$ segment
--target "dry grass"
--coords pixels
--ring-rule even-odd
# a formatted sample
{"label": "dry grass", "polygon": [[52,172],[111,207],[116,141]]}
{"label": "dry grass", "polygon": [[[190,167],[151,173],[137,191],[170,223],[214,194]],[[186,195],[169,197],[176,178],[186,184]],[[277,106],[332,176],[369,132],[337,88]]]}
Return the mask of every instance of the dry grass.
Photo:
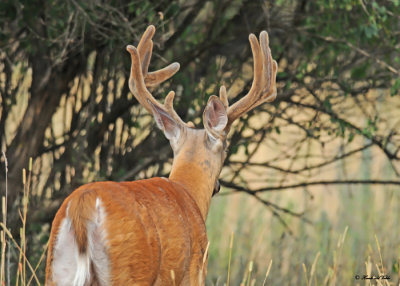
{"label": "dry grass", "polygon": [[[1,250],[2,248],[1,258],[0,281],[2,286],[12,284],[18,286],[27,286],[32,285],[33,281],[37,285],[41,285],[37,274],[36,273],[42,264],[46,254],[47,246],[44,249],[37,264],[36,264],[34,268],[27,257],[27,242],[28,240],[26,235],[28,208],[31,188],[32,168],[32,159],[31,157],[29,163],[28,176],[25,169],[22,170],[23,191],[22,204],[22,210],[19,208],[19,216],[21,220],[22,226],[20,229],[20,242],[16,241],[7,226],[7,190],[5,195],[2,199],[2,214],[3,218],[0,224],[1,228]],[[10,248],[12,248],[18,252],[18,256],[17,269],[15,277],[11,277],[11,269]],[[7,160],[4,153],[2,154],[5,158],[6,169],[6,179],[7,177]]]}
{"label": "dry grass", "polygon": [[[286,214],[283,218],[294,234],[289,236],[286,228],[262,205],[248,195],[242,194],[215,197],[212,202],[207,224],[210,243],[208,273],[206,285],[304,285],[308,286],[325,285],[399,285],[400,237],[398,222],[400,215],[400,195],[395,188],[386,188],[366,186],[312,188],[305,190],[263,194],[264,198],[294,211],[306,211],[304,216],[312,222],[312,225]],[[1,248],[1,285],[41,285],[44,274],[44,261],[47,244],[43,244],[36,256],[41,257],[32,264],[27,256],[28,242],[35,241],[30,237],[26,237],[32,167],[31,162],[27,172],[23,171],[24,194],[19,212],[22,225],[20,232],[20,240],[16,241],[7,227],[7,197],[2,197]],[[11,271],[10,258],[10,251],[18,256],[16,271]],[[376,168],[375,164],[365,160],[360,171],[369,174],[368,169]],[[380,276],[381,279],[364,279],[364,277]],[[382,279],[388,275],[391,279]],[[171,273],[172,282],[175,276]]]}
{"label": "dry grass", "polygon": [[[351,196],[346,188],[334,190],[338,193],[338,202],[331,202],[341,205],[332,219],[328,216],[329,209],[323,208],[320,201],[311,203],[305,215],[313,221],[311,225],[289,216],[283,217],[293,232],[292,236],[288,235],[284,227],[259,204],[244,194],[239,194],[229,197],[220,196],[214,199],[208,221],[208,231],[211,244],[207,285],[224,285],[225,277],[229,277],[230,285],[284,285],[399,285],[400,233],[398,226],[398,218],[400,214],[400,196],[394,189],[380,190],[367,187],[353,188]],[[300,208],[309,202],[309,192],[302,191],[304,198],[301,202],[293,192],[281,193],[279,201],[290,208]],[[229,234],[232,230],[235,237],[233,250],[230,250]],[[380,275],[381,279],[364,279],[364,274],[369,278]],[[275,199],[273,193],[265,196]],[[311,190],[312,194],[323,190]],[[383,195],[382,201],[375,198]],[[391,279],[382,279],[386,274]],[[239,205],[234,204],[236,200],[240,201]],[[265,272],[268,277],[266,282]],[[251,277],[251,283],[249,277],[250,271]]]}
{"label": "dry grass", "polygon": [[[307,285],[398,285],[400,252],[400,234],[397,220],[400,215],[400,196],[395,189],[384,189],[367,187],[347,188],[333,189],[313,189],[296,193],[292,191],[278,194],[264,194],[265,197],[289,208],[295,210],[303,208],[307,210],[304,215],[314,223],[310,225],[290,216],[283,217],[293,232],[292,236],[287,234],[286,230],[264,207],[248,196],[241,194],[229,196],[218,196],[213,201],[208,220],[208,230],[210,242],[208,274],[206,285]],[[6,197],[2,198],[1,247],[1,285],[40,285],[44,269],[45,245],[38,262],[33,266],[26,257],[27,241],[33,241],[26,237],[27,219],[29,208],[30,180],[32,167],[31,163],[27,172],[23,171],[24,194],[20,214],[22,225],[20,232],[20,242],[14,239],[7,227]],[[10,277],[10,266],[7,262],[11,248],[18,253],[18,266],[14,277]],[[330,203],[340,205],[333,216],[330,212],[329,205],[323,201],[333,199],[320,193],[335,191],[337,201]],[[363,279],[364,274],[368,277],[377,276],[390,276],[390,279]],[[314,199],[310,201],[310,192]]]}

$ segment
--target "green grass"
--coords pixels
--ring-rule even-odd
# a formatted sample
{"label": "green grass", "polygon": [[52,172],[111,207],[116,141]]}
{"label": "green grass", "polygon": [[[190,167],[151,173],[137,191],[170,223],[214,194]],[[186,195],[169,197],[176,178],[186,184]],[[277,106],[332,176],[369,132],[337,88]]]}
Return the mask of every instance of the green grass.
{"label": "green grass", "polygon": [[[266,194],[264,196],[274,202],[278,201],[299,210],[306,209],[305,217],[311,220],[311,225],[287,215],[283,217],[293,232],[290,236],[280,222],[263,206],[244,194],[237,194],[230,196],[220,196],[213,199],[207,223],[209,239],[211,241],[207,285],[224,285],[228,276],[229,242],[232,231],[235,239],[233,245],[230,277],[231,285],[237,285],[246,280],[247,267],[252,260],[253,264],[252,279],[255,279],[254,285],[262,285],[270,262],[273,261],[271,269],[266,285],[397,285],[399,277],[400,241],[400,234],[398,223],[400,216],[400,196],[394,188],[374,188],[373,187],[353,187],[350,193],[348,187],[340,188],[315,188],[308,191],[294,191]],[[390,276],[391,280],[356,280],[355,275],[363,276],[369,274],[385,274]],[[314,200],[309,199],[310,192],[314,195]],[[372,266],[372,270],[368,270],[366,265]]]}

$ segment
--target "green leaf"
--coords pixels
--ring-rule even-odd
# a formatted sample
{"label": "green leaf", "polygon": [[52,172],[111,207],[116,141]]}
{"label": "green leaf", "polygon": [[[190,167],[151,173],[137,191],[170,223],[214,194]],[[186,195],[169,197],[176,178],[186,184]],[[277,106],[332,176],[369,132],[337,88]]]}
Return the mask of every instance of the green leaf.
{"label": "green leaf", "polygon": [[350,132],[348,138],[348,143],[352,142],[355,136],[356,135],[352,132]]}
{"label": "green leaf", "polygon": [[236,145],[232,145],[230,148],[230,153],[232,154],[236,154],[237,153],[239,149],[239,145],[237,143]]}
{"label": "green leaf", "polygon": [[332,97],[333,96],[329,96],[323,101],[323,105],[325,109],[329,112],[333,111],[332,110],[332,105],[330,101],[330,100]]}
{"label": "green leaf", "polygon": [[365,36],[369,39],[374,37],[377,36],[378,32],[378,28],[376,24],[377,23],[373,23],[369,25],[363,27]]}
{"label": "green leaf", "polygon": [[366,77],[367,73],[366,74],[367,69],[367,66],[365,65],[361,65],[356,67],[351,71],[351,78],[356,79],[362,79]]}
{"label": "green leaf", "polygon": [[399,95],[400,87],[400,78],[399,78],[397,79],[396,79],[390,90],[390,92],[391,96],[398,95]]}

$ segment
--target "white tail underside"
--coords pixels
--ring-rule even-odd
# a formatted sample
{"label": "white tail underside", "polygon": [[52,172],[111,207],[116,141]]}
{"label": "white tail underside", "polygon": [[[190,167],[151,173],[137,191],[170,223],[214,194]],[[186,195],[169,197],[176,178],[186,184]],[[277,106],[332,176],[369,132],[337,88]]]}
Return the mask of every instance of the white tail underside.
{"label": "white tail underside", "polygon": [[53,268],[53,281],[59,286],[70,286],[72,281],[72,286],[83,286],[90,285],[94,279],[102,286],[109,285],[109,268],[109,260],[106,247],[106,232],[103,226],[105,216],[105,212],[100,199],[96,198],[96,211],[93,215],[93,217],[87,224],[88,245],[86,253],[79,254],[78,247],[75,238],[75,233],[68,215],[69,207],[67,209],[67,215],[62,222],[57,237],[54,249]]}

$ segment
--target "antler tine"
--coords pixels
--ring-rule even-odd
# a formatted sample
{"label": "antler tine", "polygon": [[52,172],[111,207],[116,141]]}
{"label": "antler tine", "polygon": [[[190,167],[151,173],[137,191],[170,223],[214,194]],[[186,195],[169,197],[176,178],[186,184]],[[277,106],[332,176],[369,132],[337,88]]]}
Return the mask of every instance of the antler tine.
{"label": "antler tine", "polygon": [[180,118],[178,114],[175,111],[173,107],[173,103],[175,95],[175,93],[174,91],[170,91],[166,97],[164,103],[164,107],[166,111],[176,119],[179,119],[181,123],[185,124]]}
{"label": "antler tine", "polygon": [[151,24],[146,30],[143,35],[138,45],[137,50],[138,50],[141,61],[141,65],[143,76],[146,77],[148,72],[148,69],[152,53],[153,43],[152,39],[155,33],[155,27]]}
{"label": "antler tine", "polygon": [[173,63],[166,67],[157,71],[148,73],[148,69],[150,61],[152,55],[153,43],[152,39],[155,33],[155,27],[151,24],[146,30],[143,35],[138,45],[138,50],[141,61],[141,65],[142,71],[145,81],[146,87],[152,87],[156,86],[165,81],[174,75],[179,69],[179,63]]}
{"label": "antler tine", "polygon": [[174,91],[172,91],[166,96],[165,104],[160,103],[152,96],[147,87],[153,87],[165,81],[174,75],[179,69],[179,64],[175,62],[162,69],[152,72],[148,72],[148,69],[152,53],[153,43],[152,38],[155,32],[155,27],[151,25],[146,30],[141,39],[137,48],[131,45],[127,45],[127,51],[130,53],[132,62],[129,83],[129,88],[139,102],[149,113],[153,113],[153,109],[152,105],[156,106],[167,112],[171,117],[181,124],[186,125],[177,114],[173,108]]}
{"label": "antler tine", "polygon": [[220,88],[219,95],[220,95],[220,99],[225,107],[227,110],[229,106],[229,104],[228,99],[225,86],[223,84]]}
{"label": "antler tine", "polygon": [[[248,93],[244,97],[228,108],[228,122],[225,130],[229,131],[231,125],[236,119],[264,102],[272,102],[276,97],[276,81],[277,63],[272,58],[272,57],[268,42],[269,42],[267,32],[263,31],[260,34],[260,44],[254,34],[250,34],[249,39],[253,56],[254,75],[252,85]],[[221,100],[226,97],[226,89],[221,87],[220,94]]]}

